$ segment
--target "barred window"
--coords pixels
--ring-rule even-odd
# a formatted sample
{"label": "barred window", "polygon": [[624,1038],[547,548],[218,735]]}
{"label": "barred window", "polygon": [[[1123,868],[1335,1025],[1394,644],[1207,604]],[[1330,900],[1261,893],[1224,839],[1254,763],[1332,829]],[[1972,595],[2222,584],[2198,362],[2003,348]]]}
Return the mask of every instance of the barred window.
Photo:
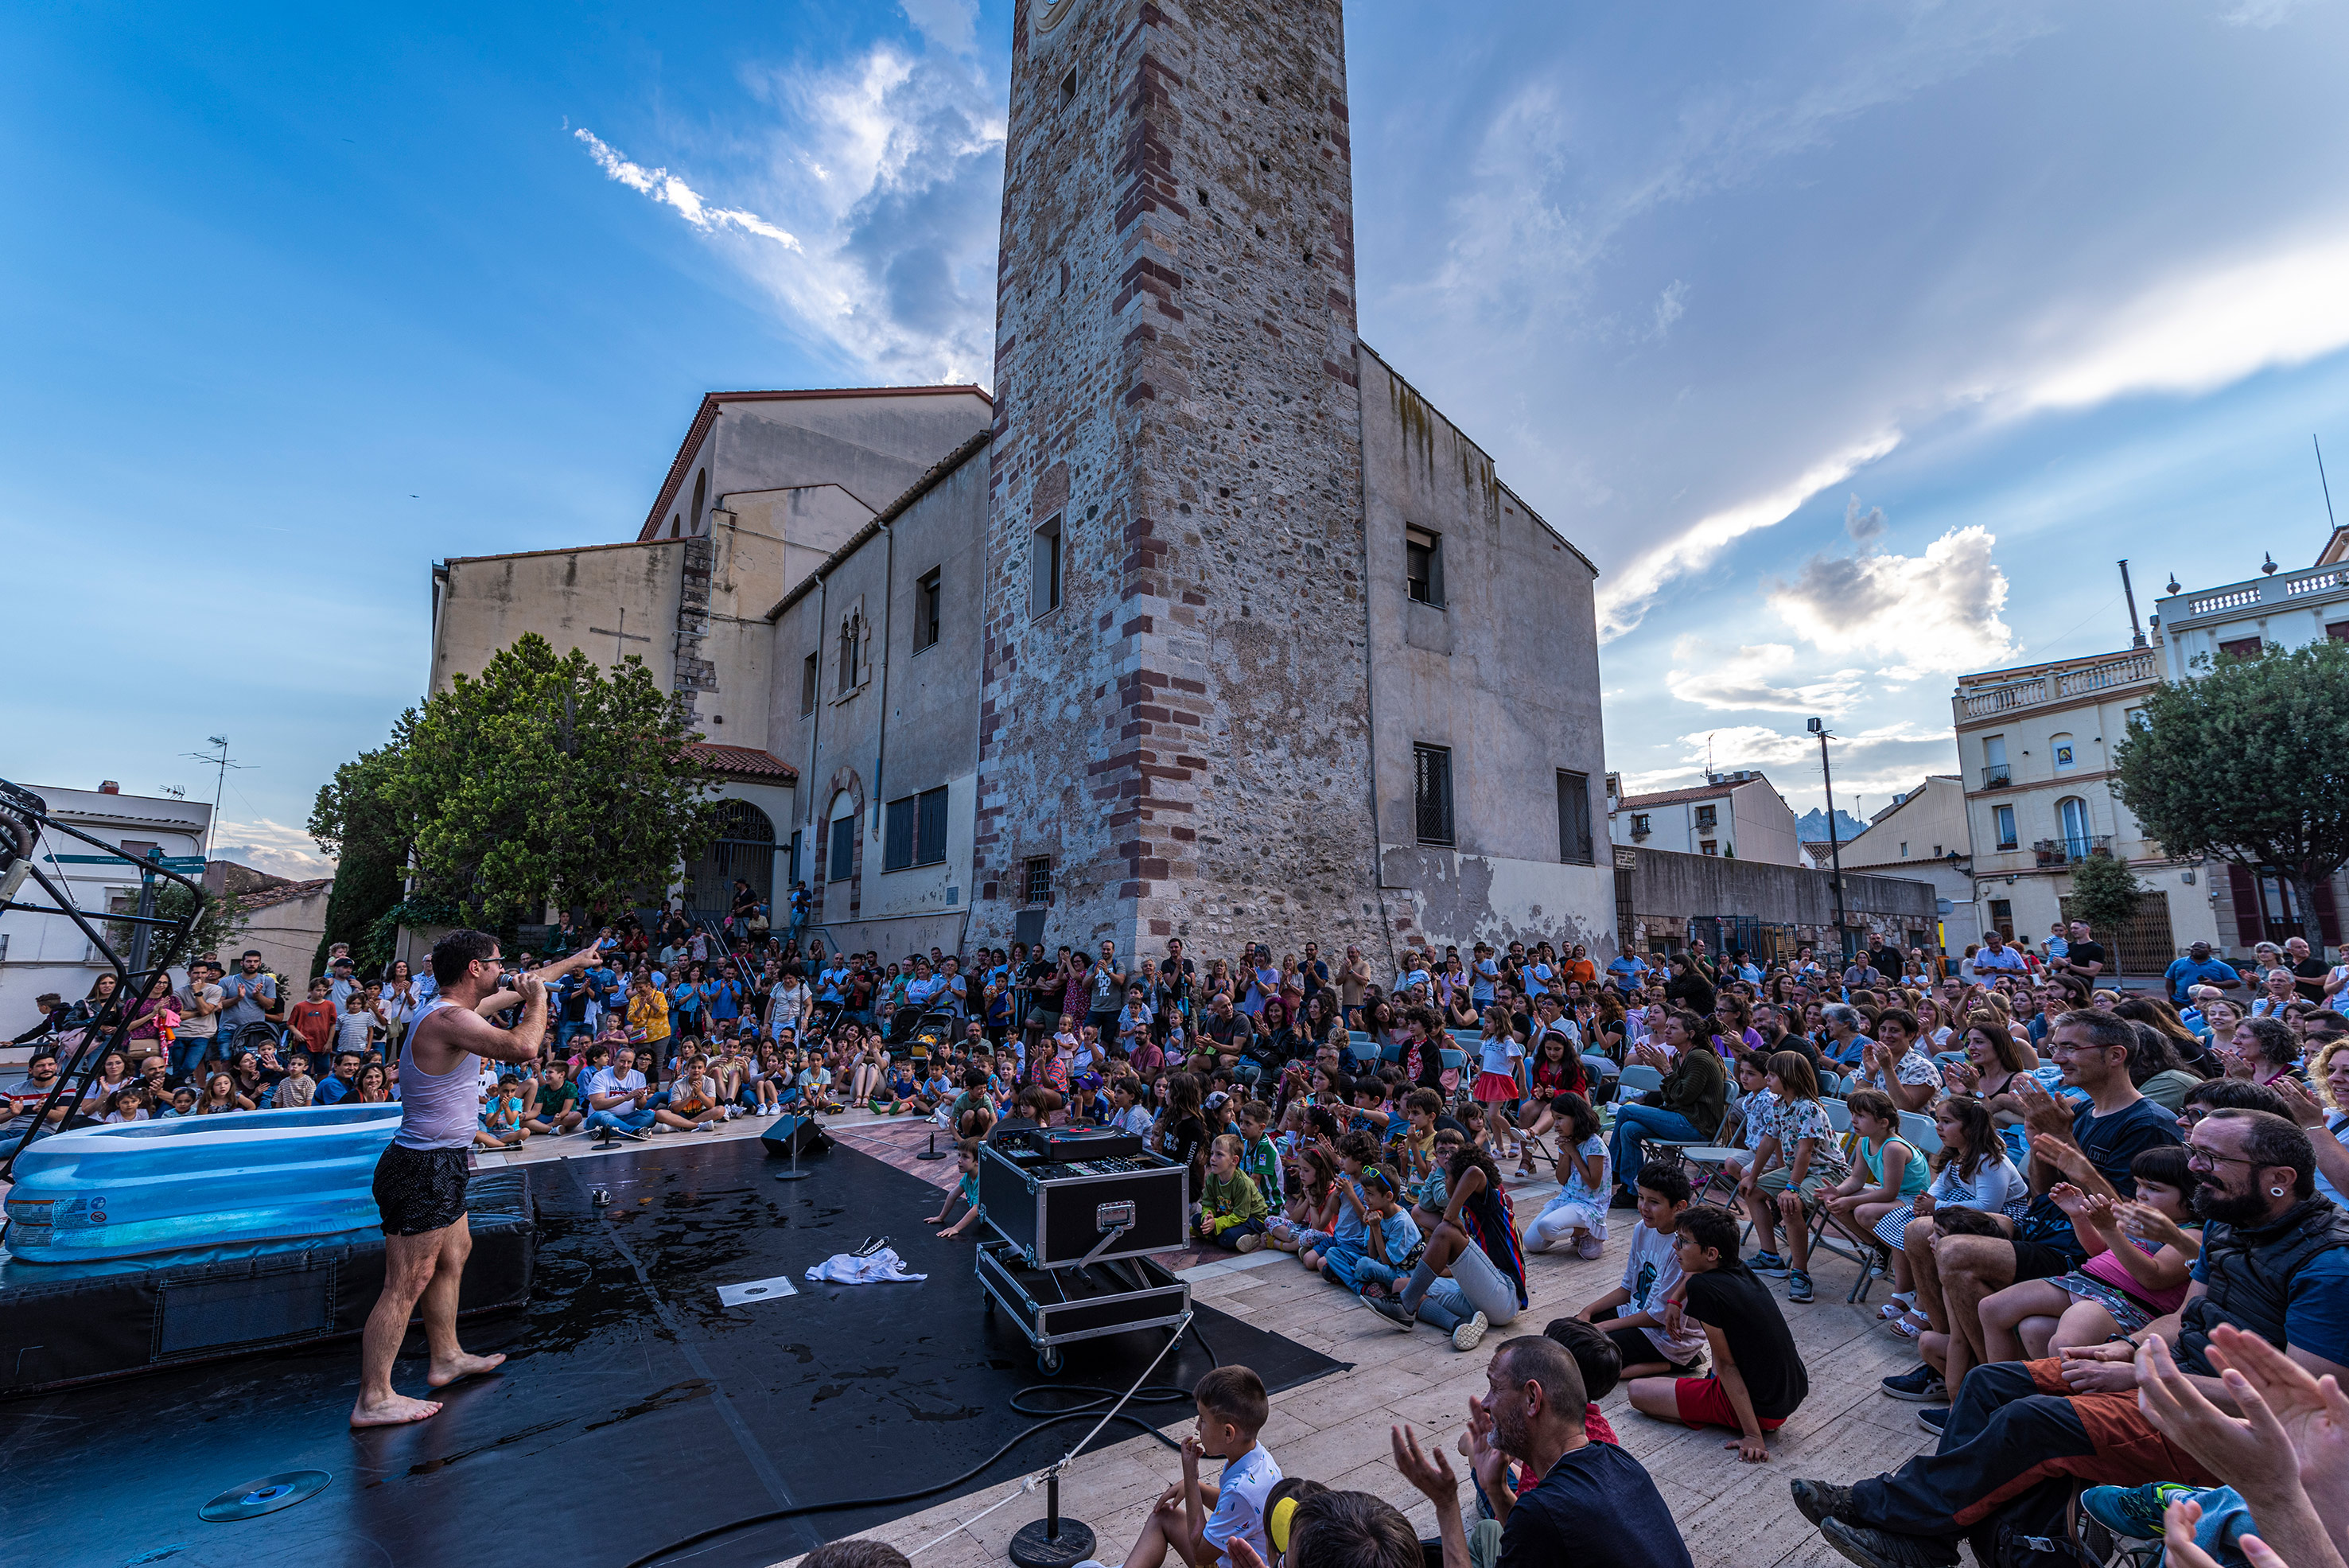
{"label": "barred window", "polygon": [[1040,905],[1050,902],[1052,882],[1050,859],[1047,857],[1032,857],[1026,862],[1024,887],[1024,902],[1032,905]]}
{"label": "barred window", "polygon": [[1414,777],[1417,839],[1423,843],[1450,846],[1454,843],[1454,814],[1450,748],[1423,744],[1414,746]]}

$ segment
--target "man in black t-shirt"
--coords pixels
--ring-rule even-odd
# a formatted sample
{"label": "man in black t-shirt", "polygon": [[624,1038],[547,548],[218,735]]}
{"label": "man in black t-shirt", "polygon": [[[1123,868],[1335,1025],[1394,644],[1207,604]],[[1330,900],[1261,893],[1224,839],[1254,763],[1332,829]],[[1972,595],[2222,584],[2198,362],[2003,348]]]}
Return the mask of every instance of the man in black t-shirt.
{"label": "man in black t-shirt", "polygon": [[[1489,1557],[1497,1534],[1497,1568],[1549,1568],[1570,1562],[1579,1568],[1692,1568],[1692,1558],[1669,1510],[1647,1470],[1618,1444],[1590,1441],[1584,1426],[1588,1401],[1579,1367],[1566,1348],[1541,1335],[1508,1339],[1493,1354],[1484,1397],[1470,1396],[1470,1459],[1495,1519],[1478,1524],[1478,1555]],[[1472,1550],[1461,1511],[1456,1480],[1438,1448],[1423,1450],[1415,1433],[1402,1426],[1390,1429],[1398,1470],[1434,1504],[1445,1568],[1468,1568]],[[1507,1463],[1515,1458],[1542,1478],[1532,1490],[1516,1496],[1507,1482]]]}
{"label": "man in black t-shirt", "polygon": [[2063,956],[2049,960],[2051,968],[2086,984],[2092,991],[2109,968],[2106,950],[2092,939],[2091,929],[2085,921],[2075,920],[2070,923],[2067,950]]}
{"label": "man in black t-shirt", "polygon": [[2323,983],[2330,974],[2331,966],[2321,958],[2313,954],[2309,944],[2304,939],[2294,937],[2284,942],[2286,965],[2295,977],[2295,989],[2302,999],[2321,1005],[2324,1002]]}
{"label": "man in black t-shirt", "polygon": [[1740,1218],[1718,1205],[1700,1203],[1679,1216],[1677,1258],[1686,1280],[1681,1312],[1704,1327],[1713,1367],[1706,1376],[1637,1378],[1626,1386],[1631,1404],[1645,1414],[1694,1427],[1723,1427],[1741,1434],[1728,1445],[1747,1463],[1769,1459],[1765,1433],[1777,1428],[1801,1405],[1808,1391],[1806,1372],[1773,1293],[1739,1257]]}

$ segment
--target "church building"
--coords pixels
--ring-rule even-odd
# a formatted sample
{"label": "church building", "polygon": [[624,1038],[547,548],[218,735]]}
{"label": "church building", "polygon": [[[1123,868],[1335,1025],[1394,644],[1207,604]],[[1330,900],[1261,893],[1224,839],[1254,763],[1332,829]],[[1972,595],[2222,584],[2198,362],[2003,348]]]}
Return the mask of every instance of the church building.
{"label": "church building", "polygon": [[1616,948],[1617,885],[1607,842],[1592,563],[1496,475],[1492,459],[1357,337],[1349,121],[1339,1],[1022,0],[1015,13],[993,386],[714,393],[705,398],[634,541],[435,564],[433,689],[530,630],[602,660],[634,654],[692,700],[730,803],[723,843],[688,874],[690,900],[713,906],[732,874],[776,890],[804,878],[833,943],[883,954],[1026,940],[1155,956],[1173,935],[1204,955],[1257,938],[1278,952],[1360,945],[1381,971],[1408,940],[1585,942],[1602,961]]}

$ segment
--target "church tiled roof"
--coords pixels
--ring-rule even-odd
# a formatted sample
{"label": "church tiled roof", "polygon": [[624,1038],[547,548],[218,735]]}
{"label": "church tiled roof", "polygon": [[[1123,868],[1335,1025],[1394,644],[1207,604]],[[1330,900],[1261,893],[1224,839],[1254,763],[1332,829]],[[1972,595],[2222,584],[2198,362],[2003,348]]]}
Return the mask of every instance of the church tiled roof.
{"label": "church tiled roof", "polygon": [[799,775],[796,767],[762,749],[707,742],[692,742],[684,747],[688,754],[717,771],[738,777],[771,779],[794,783]]}

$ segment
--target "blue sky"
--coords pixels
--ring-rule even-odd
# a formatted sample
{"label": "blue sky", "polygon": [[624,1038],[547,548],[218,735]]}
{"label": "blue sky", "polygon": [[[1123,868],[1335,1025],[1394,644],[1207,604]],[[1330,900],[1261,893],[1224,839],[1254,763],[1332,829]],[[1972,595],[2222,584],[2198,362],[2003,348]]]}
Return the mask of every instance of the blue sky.
{"label": "blue sky", "polygon": [[[1504,476],[1601,565],[1609,763],[1640,786],[1688,781],[1711,735],[1719,765],[1764,765],[1801,810],[1817,799],[1803,720],[1824,711],[1846,737],[1837,778],[1873,809],[1924,771],[1952,766],[1947,697],[1953,672],[2126,645],[2115,559],[2130,556],[2145,607],[2168,575],[2210,584],[2312,558],[2325,526],[2308,438],[2322,435],[2349,476],[2349,129],[2336,113],[2349,7],[2257,0],[2178,5],[1836,5],[1687,10],[1491,1],[1481,7],[1356,4],[1348,19],[1363,334],[1497,457]],[[430,559],[627,536],[705,389],[984,378],[989,337],[1009,5],[414,7],[398,16],[252,5],[212,16],[125,5],[14,10],[0,19],[0,151],[18,222],[0,234],[0,520],[11,565],[12,646],[39,676],[11,690],[5,774],[26,782],[211,791],[191,753],[224,732],[236,754],[221,845],[272,869],[299,869],[311,794],[421,690]]]}

